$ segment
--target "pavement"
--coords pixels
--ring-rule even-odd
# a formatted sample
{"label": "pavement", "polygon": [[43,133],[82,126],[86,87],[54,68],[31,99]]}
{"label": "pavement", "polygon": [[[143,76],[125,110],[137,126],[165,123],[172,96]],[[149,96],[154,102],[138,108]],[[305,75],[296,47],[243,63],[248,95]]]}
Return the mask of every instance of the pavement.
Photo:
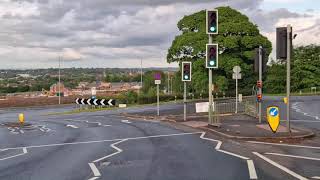
{"label": "pavement", "polygon": [[[155,113],[155,106],[143,106],[139,107],[96,112],[65,115],[46,115],[49,113],[75,109],[74,106],[64,106],[15,109],[0,109],[0,179],[13,180],[29,180],[58,179],[75,180],[84,179],[88,180],[101,179],[139,180],[143,179],[150,180],[170,179],[174,180],[223,179],[315,179],[320,176],[319,170],[320,164],[320,141],[317,136],[300,142],[286,143],[280,141],[268,142],[234,139],[223,137],[209,131],[184,125],[184,124],[145,118],[125,118],[121,114],[150,113]],[[320,131],[320,124],[316,119],[309,119],[303,113],[311,114],[316,116],[318,112],[311,109],[319,110],[319,101],[306,99],[301,101],[296,107],[302,111],[295,117],[302,121],[293,121],[292,124],[304,128],[311,126],[313,131]],[[6,123],[16,122],[19,113],[25,113],[26,121],[31,126],[25,127],[9,127]],[[181,112],[181,105],[177,104],[161,105],[160,112]],[[292,118],[296,109],[292,107]],[[278,102],[269,100],[272,104]],[[305,108],[311,111],[304,112]],[[192,103],[187,108],[192,108]]]}

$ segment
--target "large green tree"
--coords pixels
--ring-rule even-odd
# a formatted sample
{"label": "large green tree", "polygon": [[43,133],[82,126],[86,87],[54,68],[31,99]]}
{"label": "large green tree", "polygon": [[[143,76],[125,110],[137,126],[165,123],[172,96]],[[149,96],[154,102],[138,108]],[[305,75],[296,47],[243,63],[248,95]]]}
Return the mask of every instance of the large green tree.
{"label": "large green tree", "polygon": [[[239,65],[242,69],[242,74],[243,80],[240,80],[240,88],[243,93],[251,93],[251,87],[255,84],[256,78],[255,74],[253,72],[253,63],[254,49],[260,45],[267,49],[267,54],[269,55],[272,49],[270,40],[260,34],[257,26],[249,21],[248,17],[229,7],[218,7],[219,15],[219,34],[213,37],[213,42],[218,43],[219,45],[219,69],[213,71],[214,82],[220,91],[233,91],[235,82],[232,79],[232,69],[235,65]],[[193,80],[191,86],[196,92],[207,91],[208,87],[208,71],[205,67],[205,46],[208,42],[208,36],[205,31],[206,27],[205,9],[201,11],[184,17],[178,22],[178,28],[182,33],[176,37],[168,51],[167,60],[169,63],[174,62],[189,61],[193,61]]]}

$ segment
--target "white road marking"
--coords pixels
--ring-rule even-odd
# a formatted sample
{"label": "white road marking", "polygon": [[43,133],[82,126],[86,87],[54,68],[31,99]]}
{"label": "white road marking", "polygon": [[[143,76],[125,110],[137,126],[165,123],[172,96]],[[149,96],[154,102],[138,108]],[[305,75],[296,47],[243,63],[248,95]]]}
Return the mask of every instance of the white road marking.
{"label": "white road marking", "polygon": [[121,122],[126,123],[132,123],[128,120],[121,120]]}
{"label": "white road marking", "polygon": [[131,140],[146,139],[151,138],[166,137],[177,136],[190,135],[204,133],[202,132],[196,132],[192,133],[182,133],[172,134],[160,135],[146,136],[130,138],[114,139],[108,139],[92,141],[82,141],[78,142],[64,143],[48,144],[40,145],[24,146],[22,147],[4,148],[9,150],[16,149],[20,149],[24,147],[28,148],[34,148],[51,147],[59,146],[72,145],[87,144],[96,143],[109,142],[116,141],[120,141],[126,139]]}
{"label": "white road marking", "polygon": [[320,176],[314,176],[310,178],[316,179],[320,179]]}
{"label": "white road marking", "polygon": [[248,166],[250,179],[258,179],[255,167],[253,161],[254,160],[247,160],[247,164]]}
{"label": "white road marking", "polygon": [[122,140],[117,142],[110,145],[113,148],[117,150],[117,151],[113,153],[106,156],[105,156],[93,161],[92,163],[89,163],[89,165],[91,169],[92,170],[95,177],[100,177],[101,175],[99,171],[95,165],[94,163],[96,163],[103,160],[113,156],[122,152],[123,150],[115,146],[116,145],[128,140],[129,139],[124,139]]}
{"label": "white road marking", "polygon": [[222,152],[226,154],[240,158],[240,159],[249,160],[249,158],[239,155],[237,155],[237,154],[222,150],[218,149],[217,151]]}
{"label": "white road marking", "polygon": [[313,160],[320,161],[320,158],[315,158],[303,156],[290,155],[278,153],[266,153],[264,154],[273,155],[279,156],[290,157],[302,159]]}
{"label": "white road marking", "polygon": [[0,149],[0,152],[7,151],[9,149]]}
{"label": "white road marking", "polygon": [[88,163],[95,177],[96,175],[96,177],[99,176],[97,177],[101,176],[101,174],[97,168],[94,163]]}
{"label": "white road marking", "polygon": [[124,139],[115,143],[111,144],[111,147],[117,150],[117,152],[111,154],[98,159],[93,161],[93,163],[96,163],[105,159],[113,156],[122,152],[122,149],[119,148],[114,145],[116,145],[123,142],[128,140],[129,139]]}
{"label": "white road marking", "polygon": [[93,177],[89,179],[87,180],[95,180],[99,178],[100,177]]}
{"label": "white road marking", "polygon": [[267,162],[276,167],[287,173],[296,178],[302,180],[306,180],[308,179],[298,174],[283,166],[279,164],[264,156],[257,152],[253,152],[253,154],[254,154]]}
{"label": "white road marking", "polygon": [[248,168],[250,179],[257,179],[257,176],[255,168],[253,161],[246,157],[230,152],[223,150],[220,149],[222,144],[222,142],[221,141],[209,138],[205,138],[204,135],[205,137],[206,132],[202,132],[201,136],[200,137],[201,139],[208,140],[213,142],[217,142],[217,144],[215,148],[216,151],[224,153],[229,155],[234,156],[241,159],[247,160]]}
{"label": "white road marking", "polygon": [[78,127],[74,125],[68,125],[70,124],[66,125],[66,127],[68,127],[72,128],[77,129]]}
{"label": "white road marking", "polygon": [[[23,147],[22,149],[23,153],[22,153],[15,155],[0,159],[0,161],[6,160],[9,159],[20,156],[27,154],[28,152],[26,147]],[[8,150],[7,148],[6,150]]]}
{"label": "white road marking", "polygon": [[308,146],[296,145],[286,144],[270,143],[264,142],[252,141],[248,141],[246,142],[257,144],[273,145],[277,146],[281,146],[294,147],[301,148],[316,149],[320,149],[320,147]]}
{"label": "white road marking", "polygon": [[[315,123],[320,123],[320,121],[314,120],[289,120],[292,122],[302,122]],[[280,121],[284,122],[287,120],[282,120]]]}
{"label": "white road marking", "polygon": [[112,125],[101,125],[105,127],[110,127]]}
{"label": "white road marking", "polygon": [[24,132],[23,130],[19,130],[19,131],[22,135]]}

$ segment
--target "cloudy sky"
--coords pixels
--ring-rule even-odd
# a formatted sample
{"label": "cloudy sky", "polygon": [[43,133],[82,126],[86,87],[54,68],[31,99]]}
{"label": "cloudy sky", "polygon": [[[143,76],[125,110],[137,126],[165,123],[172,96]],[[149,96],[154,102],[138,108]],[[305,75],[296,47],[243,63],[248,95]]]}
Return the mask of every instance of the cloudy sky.
{"label": "cloudy sky", "polygon": [[251,21],[258,25],[261,32],[269,38],[274,44],[275,40],[275,27],[280,26],[285,26],[289,23],[293,25],[295,31],[298,35],[294,42],[295,46],[313,43],[320,44],[320,0],[314,0],[0,0],[0,69],[15,68],[23,69],[28,68],[42,68],[57,67],[59,55],[63,58],[63,67],[139,67],[142,58],[144,67],[161,67],[176,66],[176,64],[167,64],[165,59],[167,50],[175,36],[179,34],[176,24],[178,20],[184,16],[200,10],[214,8],[218,6],[230,6],[249,16]]}

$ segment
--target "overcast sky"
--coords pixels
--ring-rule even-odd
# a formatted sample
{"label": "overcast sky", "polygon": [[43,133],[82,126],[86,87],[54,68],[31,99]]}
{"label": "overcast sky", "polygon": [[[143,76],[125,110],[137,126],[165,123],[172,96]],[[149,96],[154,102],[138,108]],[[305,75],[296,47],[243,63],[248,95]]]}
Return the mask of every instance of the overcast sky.
{"label": "overcast sky", "polygon": [[220,6],[230,6],[249,16],[250,20],[257,24],[262,33],[275,43],[275,27],[280,26],[285,26],[289,23],[293,25],[295,31],[298,35],[294,41],[294,45],[304,45],[312,43],[320,44],[320,0],[315,0],[0,0],[0,69],[15,68],[41,68],[58,67],[58,55],[63,57],[63,67],[139,67],[142,58],[144,67],[161,67],[176,66],[176,64],[167,64],[165,59],[167,50],[175,36],[179,34],[176,24],[184,16],[204,9],[210,9]]}

